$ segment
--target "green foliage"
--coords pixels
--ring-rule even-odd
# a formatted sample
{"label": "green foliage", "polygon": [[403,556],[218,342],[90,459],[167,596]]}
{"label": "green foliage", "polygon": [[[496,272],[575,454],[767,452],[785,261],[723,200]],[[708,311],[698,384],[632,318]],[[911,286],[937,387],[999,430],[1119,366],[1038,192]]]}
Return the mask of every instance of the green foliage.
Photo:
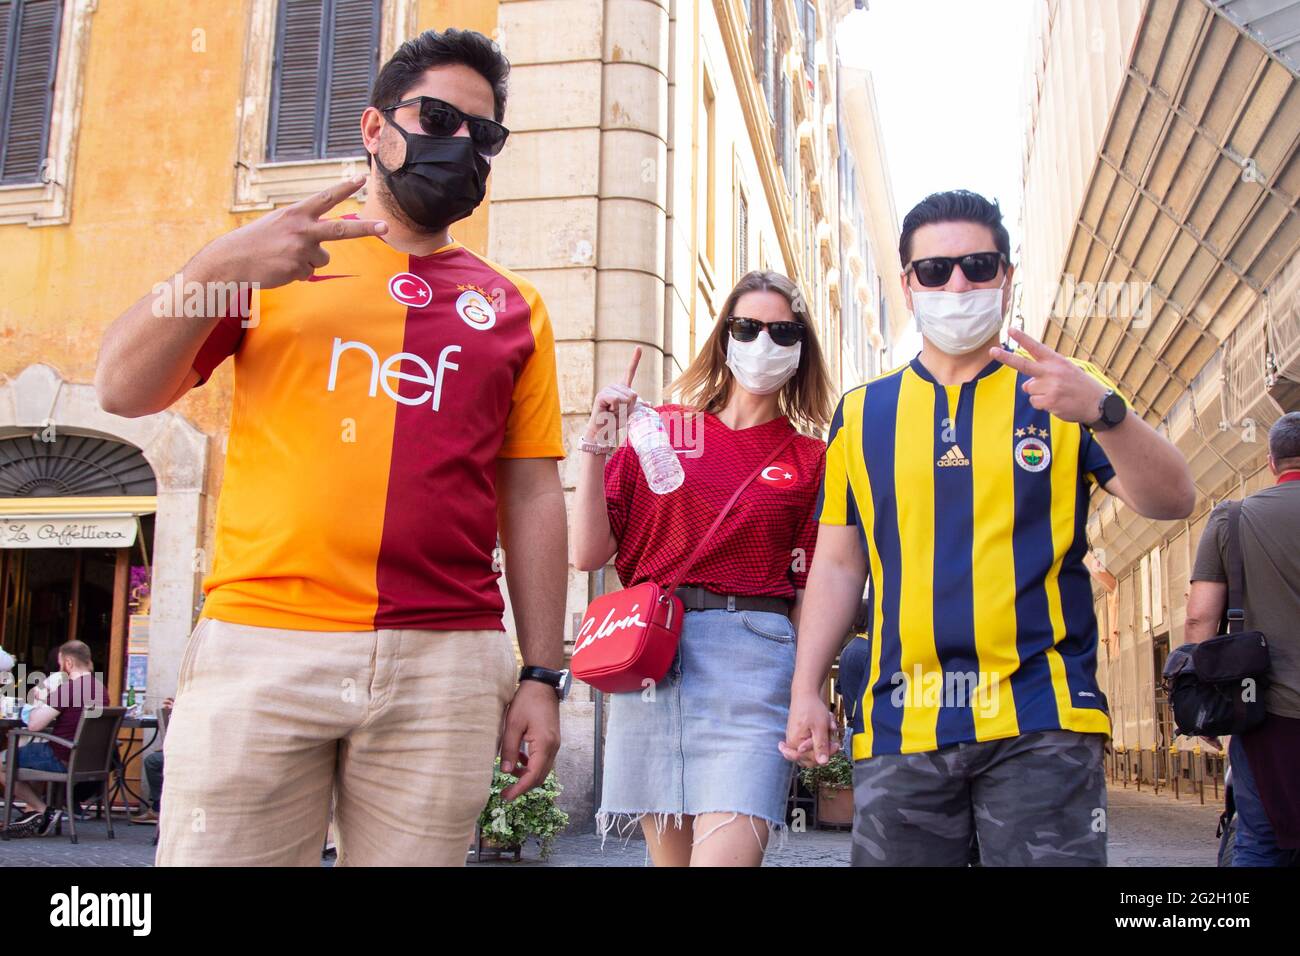
{"label": "green foliage", "polygon": [[521,847],[530,837],[539,840],[543,860],[549,855],[554,839],[569,823],[569,816],[554,804],[562,789],[554,772],[550,772],[542,785],[508,802],[501,800],[501,793],[517,781],[518,777],[501,772],[499,757],[494,767],[491,795],[479,818],[478,824],[484,836],[507,848]]}
{"label": "green foliage", "polygon": [[810,791],[815,792],[822,786],[837,789],[850,789],[852,785],[852,763],[841,749],[831,756],[827,764],[804,768],[801,772],[801,781]]}

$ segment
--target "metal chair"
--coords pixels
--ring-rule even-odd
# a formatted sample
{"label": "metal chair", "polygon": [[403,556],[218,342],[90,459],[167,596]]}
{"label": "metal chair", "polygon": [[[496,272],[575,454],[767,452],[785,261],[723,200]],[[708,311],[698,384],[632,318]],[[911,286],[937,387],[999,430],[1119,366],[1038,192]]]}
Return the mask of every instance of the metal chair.
{"label": "metal chair", "polygon": [[[6,794],[11,796],[16,781],[64,784],[66,809],[72,844],[77,843],[74,789],[77,783],[85,781],[99,781],[104,795],[108,837],[114,839],[111,806],[107,806],[107,795],[119,731],[126,707],[103,707],[96,714],[83,711],[74,738],[70,741],[47,733],[20,729],[11,731],[8,744]],[[61,744],[71,749],[66,772],[58,773],[17,767],[18,740],[21,737]],[[8,826],[11,820],[12,804],[12,798],[6,804],[0,839],[9,840]]]}

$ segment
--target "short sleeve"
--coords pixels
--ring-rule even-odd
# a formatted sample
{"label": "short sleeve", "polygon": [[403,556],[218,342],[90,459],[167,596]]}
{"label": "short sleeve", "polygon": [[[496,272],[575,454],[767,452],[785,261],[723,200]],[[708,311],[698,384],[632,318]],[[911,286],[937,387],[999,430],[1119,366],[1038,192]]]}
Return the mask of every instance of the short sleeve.
{"label": "short sleeve", "polygon": [[1199,581],[1226,582],[1227,578],[1223,557],[1227,526],[1227,509],[1221,504],[1212,511],[1199,541],[1190,580]]}
{"label": "short sleeve", "polygon": [[1092,432],[1080,425],[1081,432],[1080,465],[1082,473],[1091,477],[1098,485],[1103,486],[1114,477],[1115,471],[1104,451]]}
{"label": "short sleeve", "polygon": [[606,463],[604,474],[604,486],[607,510],[611,532],[616,540],[622,541],[630,513],[632,496],[635,486],[639,462],[629,445],[625,443],[612,454]]}
{"label": "short sleeve", "polygon": [[61,710],[66,709],[69,705],[68,699],[71,685],[70,681],[64,679],[49,695],[46,702],[48,706],[56,710]]}
{"label": "short sleeve", "polygon": [[525,284],[519,284],[519,290],[528,302],[534,347],[515,383],[503,444],[497,455],[501,458],[564,458],[554,336],[545,305],[536,290]]}
{"label": "short sleeve", "polygon": [[839,525],[854,525],[858,523],[849,480],[849,455],[848,442],[850,431],[844,428],[844,410],[847,394],[840,402],[832,419],[828,440],[822,483],[814,513],[816,521],[822,524]]}
{"label": "short sleeve", "polygon": [[[818,528],[818,508],[815,501],[797,532],[795,542],[796,553],[792,556],[791,571],[791,583],[796,590],[806,589],[808,575],[813,560]],[[820,455],[818,465],[822,475],[819,479],[819,485],[824,486],[825,457]]]}
{"label": "short sleeve", "polygon": [[237,351],[242,341],[246,328],[255,326],[259,317],[253,313],[260,297],[255,294],[251,297],[248,289],[241,286],[238,301],[238,308],[231,314],[224,299],[219,307],[222,316],[207,337],[191,364],[199,377],[194,387],[204,384],[210,377],[212,372],[228,357]]}

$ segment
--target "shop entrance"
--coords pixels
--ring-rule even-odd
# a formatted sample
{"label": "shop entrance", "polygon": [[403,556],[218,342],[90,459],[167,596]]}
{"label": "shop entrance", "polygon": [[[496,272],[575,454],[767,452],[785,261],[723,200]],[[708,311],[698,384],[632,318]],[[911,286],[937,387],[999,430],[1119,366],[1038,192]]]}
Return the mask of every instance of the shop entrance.
{"label": "shop entrance", "polygon": [[19,662],[13,677],[21,685],[5,692],[25,696],[35,684],[30,675],[45,674],[58,667],[54,651],[68,640],[81,640],[90,647],[95,671],[100,674],[113,701],[121,701],[132,688],[144,690],[147,659],[149,570],[154,528],[155,486],[152,471],[136,447],[98,437],[74,435],[50,436],[39,434],[0,439],[0,646]]}

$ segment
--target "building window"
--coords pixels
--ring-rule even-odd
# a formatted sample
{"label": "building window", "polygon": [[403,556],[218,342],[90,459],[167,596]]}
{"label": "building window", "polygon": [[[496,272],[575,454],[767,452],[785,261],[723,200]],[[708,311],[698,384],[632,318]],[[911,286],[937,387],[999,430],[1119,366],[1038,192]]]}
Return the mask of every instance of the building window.
{"label": "building window", "polygon": [[791,89],[787,73],[783,70],[780,76],[776,146],[779,160],[782,167],[788,192],[793,196],[794,190],[794,154],[793,115]]}
{"label": "building window", "polygon": [[366,155],[360,135],[359,117],[367,104],[378,66],[416,31],[416,0],[249,0],[246,63],[240,105],[234,211],[264,209],[304,198],[346,177],[365,171]]}
{"label": "building window", "polygon": [[737,281],[749,271],[748,260],[748,243],[749,219],[747,199],[742,189],[737,194],[736,232],[736,250],[735,257]]}
{"label": "building window", "polygon": [[816,59],[815,49],[817,29],[816,9],[814,3],[809,0],[803,0],[802,19],[801,25],[804,37],[804,68],[807,78],[809,92],[814,95],[815,103]]}
{"label": "building window", "polygon": [[0,185],[42,182],[47,172],[45,168],[61,20],[59,0],[0,0]]}
{"label": "building window", "polygon": [[279,0],[267,160],[279,161],[357,156],[364,154],[357,119],[368,104],[369,94],[378,67],[380,0]]}
{"label": "building window", "polygon": [[699,157],[700,166],[699,175],[702,181],[698,190],[699,200],[703,207],[698,212],[698,228],[703,231],[699,244],[705,258],[711,268],[716,265],[715,250],[716,167],[715,144],[715,94],[707,73],[703,76],[701,132],[704,142]]}
{"label": "building window", "polygon": [[776,93],[774,81],[775,69],[775,51],[774,47],[775,27],[773,0],[753,0],[748,8],[750,26],[751,56],[762,87],[764,101],[768,108],[770,118],[775,118],[777,105],[775,97]]}
{"label": "building window", "polygon": [[91,24],[97,0],[0,0],[0,223],[24,223],[31,226],[63,224],[69,222],[76,149]]}

